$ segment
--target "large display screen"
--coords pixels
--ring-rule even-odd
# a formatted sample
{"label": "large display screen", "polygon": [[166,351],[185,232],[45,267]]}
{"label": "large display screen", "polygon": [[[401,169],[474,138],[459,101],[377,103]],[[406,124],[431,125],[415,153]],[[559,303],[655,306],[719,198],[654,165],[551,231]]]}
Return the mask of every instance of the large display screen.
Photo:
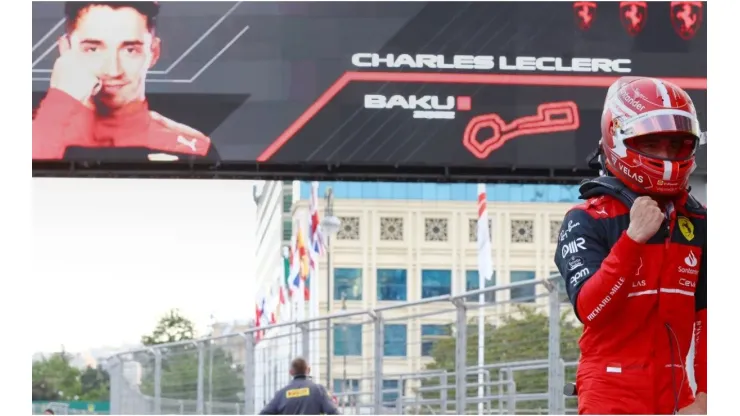
{"label": "large display screen", "polygon": [[664,77],[689,90],[699,111],[706,109],[706,3],[697,2],[382,2],[33,2],[33,161],[219,164],[425,166],[583,169],[599,138],[599,122],[606,89],[619,76],[636,75]]}

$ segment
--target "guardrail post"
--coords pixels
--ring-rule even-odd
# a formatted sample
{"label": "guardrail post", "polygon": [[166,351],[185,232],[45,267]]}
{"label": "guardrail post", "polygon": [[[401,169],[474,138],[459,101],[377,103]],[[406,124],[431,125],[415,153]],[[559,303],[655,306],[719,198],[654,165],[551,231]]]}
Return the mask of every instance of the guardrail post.
{"label": "guardrail post", "polygon": [[456,324],[457,328],[456,335],[455,364],[456,392],[455,398],[456,404],[456,414],[466,414],[467,382],[466,376],[467,372],[466,357],[467,359],[467,309],[465,303],[464,298],[459,298],[452,301],[456,308]]}
{"label": "guardrail post", "polygon": [[197,391],[196,410],[196,414],[203,415],[204,413],[204,372],[205,352],[202,343],[196,341],[194,343],[197,348],[198,352],[198,360],[197,383]]}
{"label": "guardrail post", "polygon": [[560,293],[557,281],[546,281],[545,286],[549,292],[549,317],[548,360],[548,414],[564,414],[562,403],[564,380],[560,370],[561,362],[561,353],[560,346],[561,342],[560,323]]}
{"label": "guardrail post", "polygon": [[162,376],[161,372],[162,368],[162,359],[161,352],[155,348],[151,350],[154,355],[154,361],[155,365],[154,374],[154,414],[158,415],[162,415],[161,400],[161,380]]}
{"label": "guardrail post", "polygon": [[396,390],[397,390],[396,405],[396,410],[398,415],[403,415],[404,401],[404,397],[405,391],[404,389],[406,380],[402,374],[399,380]]}
{"label": "guardrail post", "polygon": [[498,383],[499,381],[498,390],[498,414],[500,415],[504,414],[504,410],[503,403],[504,402],[505,386],[504,382],[505,382],[504,372],[501,368],[498,373]]}
{"label": "guardrail post", "polygon": [[447,371],[440,376],[442,388],[440,392],[441,408],[441,414],[446,415],[448,410],[448,393],[449,383]]}
{"label": "guardrail post", "polygon": [[106,370],[108,371],[110,379],[110,414],[113,415],[122,414],[122,393],[123,373],[122,369],[123,363],[118,355],[114,355],[106,361]]}
{"label": "guardrail post", "polygon": [[[561,391],[564,390],[566,380],[565,377],[566,372],[565,369],[565,361],[562,359],[560,359],[558,368],[560,373],[557,379],[562,380],[562,387]],[[565,398],[564,394],[560,394],[558,404],[559,404],[559,408],[564,415],[566,407]]]}
{"label": "guardrail post", "polygon": [[386,413],[383,410],[383,367],[384,345],[384,324],[381,314],[373,312],[370,315],[374,322],[374,392],[373,400],[374,406],[374,414],[378,415]]}
{"label": "guardrail post", "polygon": [[516,391],[516,381],[515,383],[513,372],[509,372],[508,390],[507,407],[507,413],[510,415],[515,415],[517,406]]}
{"label": "guardrail post", "polygon": [[[305,360],[310,360],[310,343],[311,345],[310,338],[310,332],[308,323],[301,323],[297,326],[299,326],[301,333],[301,355]],[[312,365],[316,364],[318,369],[318,361],[315,363],[309,361],[311,366]]]}
{"label": "guardrail post", "polygon": [[256,414],[255,407],[255,380],[256,376],[255,361],[255,346],[254,333],[252,332],[239,334],[244,338],[245,354],[245,362],[243,370],[244,394],[244,398],[245,414]]}

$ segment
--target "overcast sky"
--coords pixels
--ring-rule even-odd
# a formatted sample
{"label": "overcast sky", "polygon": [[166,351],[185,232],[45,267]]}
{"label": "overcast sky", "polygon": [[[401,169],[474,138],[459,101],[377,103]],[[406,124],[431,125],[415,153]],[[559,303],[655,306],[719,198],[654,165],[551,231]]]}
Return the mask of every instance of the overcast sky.
{"label": "overcast sky", "polygon": [[43,329],[30,331],[32,351],[52,352],[64,345],[69,352],[138,342],[140,336],[153,328],[158,318],[170,308],[180,308],[203,332],[208,328],[211,313],[220,321],[247,320],[253,310],[253,295],[250,283],[253,268],[255,212],[250,181],[83,179],[33,179],[33,275],[36,279],[34,302],[44,304],[49,316],[34,314],[30,328]]}

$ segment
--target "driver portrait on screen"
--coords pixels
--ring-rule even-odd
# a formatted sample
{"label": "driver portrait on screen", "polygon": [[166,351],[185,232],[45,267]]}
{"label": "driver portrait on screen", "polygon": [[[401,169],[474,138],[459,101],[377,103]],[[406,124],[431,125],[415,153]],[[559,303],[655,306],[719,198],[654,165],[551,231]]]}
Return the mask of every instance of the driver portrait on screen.
{"label": "driver portrait on screen", "polygon": [[145,93],[146,74],[159,60],[162,44],[161,39],[155,35],[159,7],[158,2],[136,2],[66,2],[64,6],[66,32],[58,41],[59,56],[52,69],[49,89],[36,112],[33,122],[33,160],[85,159],[95,160],[100,158],[141,161],[175,161],[181,159],[203,158],[217,160],[218,156],[208,137],[193,128],[170,119],[149,109]]}

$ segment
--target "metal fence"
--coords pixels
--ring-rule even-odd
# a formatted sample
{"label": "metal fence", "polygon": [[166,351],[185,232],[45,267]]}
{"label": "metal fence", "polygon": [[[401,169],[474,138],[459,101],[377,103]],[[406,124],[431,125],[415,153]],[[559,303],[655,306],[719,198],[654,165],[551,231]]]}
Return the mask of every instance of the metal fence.
{"label": "metal fence", "polygon": [[[298,355],[309,357],[313,368],[321,369],[320,383],[329,385],[344,414],[556,414],[575,413],[575,403],[562,395],[564,382],[573,380],[580,327],[569,306],[561,308],[565,297],[555,279],[512,283],[456,295],[433,297],[409,303],[394,302],[369,310],[348,310],[314,319],[280,324],[223,336],[157,346],[119,354],[106,360],[111,379],[111,414],[255,414],[288,380],[287,370],[290,359]],[[478,321],[484,319],[483,364],[479,364]],[[326,352],[327,333],[335,340]],[[480,293],[486,298],[482,310],[479,301]],[[321,346],[320,351],[310,351],[315,344]],[[321,342],[311,343],[312,337],[319,337]]]}

